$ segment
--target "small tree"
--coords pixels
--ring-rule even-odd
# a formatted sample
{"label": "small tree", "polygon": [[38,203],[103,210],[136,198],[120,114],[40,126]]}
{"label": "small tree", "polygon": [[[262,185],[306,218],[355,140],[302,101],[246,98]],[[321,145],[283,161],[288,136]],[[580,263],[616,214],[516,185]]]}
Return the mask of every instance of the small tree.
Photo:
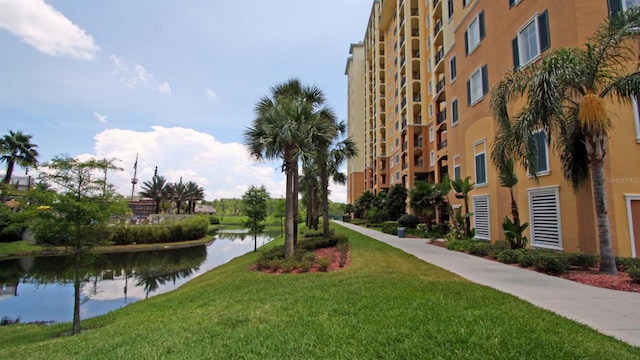
{"label": "small tree", "polygon": [[104,179],[99,175],[103,170],[104,160],[94,160],[82,161],[72,158],[67,155],[62,155],[42,165],[43,171],[40,175],[41,179],[57,185],[60,192],[34,190],[31,194],[34,203],[38,206],[30,210],[34,212],[34,219],[32,227],[38,241],[69,247],[72,251],[74,256],[74,310],[72,334],[78,334],[80,330],[80,294],[82,285],[85,280],[81,268],[83,261],[83,255],[93,246],[104,242],[107,237],[107,225],[112,215],[125,213],[128,209],[125,202],[110,189],[114,187],[104,183]]}
{"label": "small tree", "polygon": [[406,200],[408,195],[408,191],[405,187],[400,184],[396,184],[391,187],[385,201],[383,212],[387,220],[395,221],[399,219],[400,217],[406,213]]}
{"label": "small tree", "polygon": [[257,251],[257,236],[263,231],[265,226],[261,222],[267,218],[267,202],[269,199],[269,194],[264,186],[259,187],[251,186],[244,194],[242,197],[243,205],[242,207],[244,214],[249,218],[244,225],[248,227],[254,238],[254,251]]}
{"label": "small tree", "polygon": [[451,186],[456,193],[456,198],[463,198],[465,213],[464,217],[465,227],[465,236],[470,239],[472,236],[470,221],[470,216],[472,215],[469,211],[468,197],[468,193],[475,188],[475,184],[471,182],[471,177],[467,176],[464,180],[459,178],[451,181]]}

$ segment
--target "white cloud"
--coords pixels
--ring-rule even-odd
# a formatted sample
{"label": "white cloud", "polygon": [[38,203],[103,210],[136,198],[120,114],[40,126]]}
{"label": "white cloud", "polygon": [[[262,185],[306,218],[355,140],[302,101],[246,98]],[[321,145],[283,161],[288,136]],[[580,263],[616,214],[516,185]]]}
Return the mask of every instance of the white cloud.
{"label": "white cloud", "polygon": [[[155,167],[158,166],[158,174],[164,176],[169,182],[178,182],[181,176],[184,182],[193,181],[205,189],[207,200],[223,198],[240,198],[251,185],[265,186],[273,198],[284,197],[285,187],[284,175],[280,171],[278,164],[272,163],[254,164],[242,143],[223,143],[217,140],[211,135],[188,128],[153,126],[150,131],[145,132],[117,129],[108,129],[95,136],[95,154],[82,154],[82,158],[93,156],[101,158],[116,158],[122,161],[117,164],[125,170],[109,175],[109,181],[114,183],[121,194],[131,196],[132,182],[136,153],[139,157],[137,174],[138,182],[135,192],[136,196],[145,181],[150,181],[154,174]],[[346,187],[331,184],[331,201],[346,202]]]}
{"label": "white cloud", "polygon": [[171,95],[172,93],[171,87],[167,81],[159,82],[156,81],[154,75],[141,65],[137,64],[130,66],[125,59],[112,54],[108,57],[113,63],[115,68],[114,70],[114,74],[119,77],[120,81],[130,88],[134,88],[140,85],[142,85],[159,92]]}
{"label": "white cloud", "polygon": [[32,46],[41,52],[53,56],[66,56],[83,59],[93,59],[100,48],[94,41],[92,37],[57,10],[42,0],[0,0],[0,26],[18,37],[24,42]]}
{"label": "white cloud", "polygon": [[216,97],[216,93],[212,90],[209,88],[207,88],[206,91],[206,95],[212,98],[215,98]]}
{"label": "white cloud", "polygon": [[101,114],[97,112],[94,112],[93,114],[96,119],[101,123],[105,124],[108,123],[107,118],[109,118],[105,115]]}

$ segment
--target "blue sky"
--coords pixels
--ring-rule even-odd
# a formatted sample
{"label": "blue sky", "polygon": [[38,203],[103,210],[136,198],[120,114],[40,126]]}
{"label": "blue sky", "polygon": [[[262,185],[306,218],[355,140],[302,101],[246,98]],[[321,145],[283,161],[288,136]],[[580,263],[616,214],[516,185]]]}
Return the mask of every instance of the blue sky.
{"label": "blue sky", "polygon": [[[158,1],[90,0],[0,0],[0,135],[19,130],[32,135],[42,162],[64,153],[74,156],[118,158],[123,171],[110,176],[122,194],[130,194],[135,156],[139,152],[138,177],[141,183],[150,180],[155,166],[171,181],[195,181],[206,189],[208,200],[226,197],[240,197],[250,185],[265,185],[273,197],[283,196],[284,180],[277,163],[253,164],[242,145],[242,132],[253,122],[253,105],[274,85],[293,77],[322,88],[340,119],[346,120],[347,81],[344,71],[350,43],[362,40],[373,0],[278,0]],[[331,200],[346,202],[346,188],[333,184]],[[16,169],[16,175],[24,173],[24,169]]]}

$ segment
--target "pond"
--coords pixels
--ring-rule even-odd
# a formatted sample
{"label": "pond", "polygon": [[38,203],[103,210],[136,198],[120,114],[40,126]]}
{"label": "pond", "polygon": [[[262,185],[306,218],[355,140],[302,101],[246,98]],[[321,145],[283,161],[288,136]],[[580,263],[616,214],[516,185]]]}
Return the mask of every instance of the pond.
{"label": "pond", "polygon": [[[140,300],[173,290],[190,280],[206,272],[254,249],[253,237],[244,230],[220,232],[212,243],[179,249],[119,253],[94,255],[82,266],[83,282],[81,297],[81,318],[84,319],[103,314]],[[73,259],[68,256],[52,256],[48,257],[29,257],[0,261],[0,318],[4,322],[17,322],[23,323],[40,322],[70,322],[73,318],[74,287],[73,282]],[[258,237],[258,247],[272,240],[273,236],[265,234]]]}

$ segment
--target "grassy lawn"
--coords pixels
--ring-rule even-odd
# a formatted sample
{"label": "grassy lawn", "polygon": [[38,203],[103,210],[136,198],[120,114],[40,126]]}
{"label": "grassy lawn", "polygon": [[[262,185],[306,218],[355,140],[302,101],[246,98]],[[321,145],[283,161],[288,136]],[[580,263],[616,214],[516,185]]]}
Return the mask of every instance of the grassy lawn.
{"label": "grassy lawn", "polygon": [[38,252],[46,250],[46,248],[42,246],[32,244],[25,240],[20,241],[10,242],[5,243],[0,241],[0,256],[10,254],[16,254],[25,253]]}
{"label": "grassy lawn", "polygon": [[188,359],[426,359],[639,359],[640,350],[503,293],[472,283],[384,244],[337,226],[337,232],[348,233],[352,243],[352,261],[350,269],[329,273],[311,273],[296,275],[268,275],[247,270],[258,254],[250,253],[193,280],[176,291],[135,303],[124,308],[83,322],[84,333],[75,337],[60,336],[71,324],[47,326],[21,325],[0,327],[0,340],[3,359],[146,359],[165,358]]}

